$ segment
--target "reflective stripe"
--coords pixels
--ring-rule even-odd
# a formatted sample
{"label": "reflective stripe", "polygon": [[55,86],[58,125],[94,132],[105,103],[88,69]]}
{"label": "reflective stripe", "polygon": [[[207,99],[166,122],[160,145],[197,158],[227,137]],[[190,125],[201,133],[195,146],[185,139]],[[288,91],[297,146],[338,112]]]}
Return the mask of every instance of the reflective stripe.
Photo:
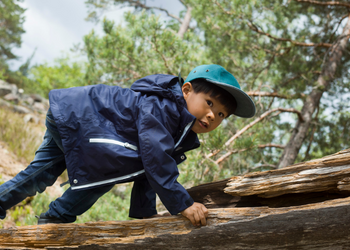
{"label": "reflective stripe", "polygon": [[183,132],[183,133],[180,138],[176,144],[174,148],[176,149],[178,145],[179,145],[186,134],[188,130],[191,126],[193,122],[193,121],[189,123],[188,123],[185,128]]}
{"label": "reflective stripe", "polygon": [[144,173],[145,172],[144,168],[143,170],[138,171],[131,174],[115,178],[102,181],[92,183],[78,186],[72,186],[71,188],[72,190],[76,190],[86,188],[97,186],[105,184],[107,184],[123,180],[133,177],[137,176]]}
{"label": "reflective stripe", "polygon": [[88,141],[91,143],[103,143],[119,145],[129,149],[131,149],[135,151],[137,151],[138,148],[137,147],[126,142],[122,142],[115,140],[110,139],[96,138],[92,138]]}

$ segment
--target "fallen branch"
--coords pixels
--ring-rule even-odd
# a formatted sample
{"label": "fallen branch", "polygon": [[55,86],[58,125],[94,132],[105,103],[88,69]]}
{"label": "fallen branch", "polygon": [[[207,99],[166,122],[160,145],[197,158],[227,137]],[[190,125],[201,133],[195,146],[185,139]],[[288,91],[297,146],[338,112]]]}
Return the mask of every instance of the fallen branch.
{"label": "fallen branch", "polygon": [[350,184],[349,180],[350,172],[350,150],[348,149],[326,157],[296,164],[281,169],[268,171],[251,173],[241,176],[232,177],[224,190],[227,193],[234,196],[247,196],[258,195],[259,197],[268,198],[280,196],[286,194],[305,193],[322,192],[326,191],[331,192],[337,192],[350,189]]}

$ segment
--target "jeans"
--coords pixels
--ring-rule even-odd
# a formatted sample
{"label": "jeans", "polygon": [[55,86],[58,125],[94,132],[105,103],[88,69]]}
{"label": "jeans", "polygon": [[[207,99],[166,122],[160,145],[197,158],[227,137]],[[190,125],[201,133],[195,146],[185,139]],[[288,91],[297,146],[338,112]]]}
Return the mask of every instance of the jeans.
{"label": "jeans", "polygon": [[[46,125],[47,129],[42,143],[36,152],[34,160],[29,164],[27,168],[19,173],[12,179],[6,182],[0,186],[0,218],[3,219],[6,217],[6,210],[17,204],[26,198],[34,195],[38,192],[41,193],[45,190],[47,186],[51,186],[63,172],[66,168],[64,156],[64,151],[62,146],[62,142],[55,123],[50,108],[46,117]],[[45,215],[57,218],[67,223],[76,221],[76,216],[80,215],[89,209],[100,197],[111,189],[115,185],[110,185],[87,190],[72,191],[69,187],[61,197],[50,203],[49,208]]]}

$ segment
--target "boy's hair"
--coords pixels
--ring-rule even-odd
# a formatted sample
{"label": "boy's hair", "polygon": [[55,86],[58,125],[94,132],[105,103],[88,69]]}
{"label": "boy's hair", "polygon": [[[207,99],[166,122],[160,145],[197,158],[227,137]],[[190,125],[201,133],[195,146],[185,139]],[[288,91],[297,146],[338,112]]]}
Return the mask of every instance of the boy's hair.
{"label": "boy's hair", "polygon": [[203,78],[198,78],[191,81],[190,82],[192,85],[193,89],[195,93],[201,93],[208,94],[210,91],[210,97],[212,97],[218,100],[225,107],[228,114],[227,118],[228,117],[232,114],[233,114],[236,109],[237,105],[237,103],[235,99],[230,93],[214,84],[207,81]]}

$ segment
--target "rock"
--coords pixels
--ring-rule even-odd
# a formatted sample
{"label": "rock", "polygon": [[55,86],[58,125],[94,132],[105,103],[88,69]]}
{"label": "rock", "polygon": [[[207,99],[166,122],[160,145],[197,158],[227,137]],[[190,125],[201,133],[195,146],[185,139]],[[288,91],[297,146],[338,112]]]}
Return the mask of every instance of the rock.
{"label": "rock", "polygon": [[27,114],[31,112],[29,109],[22,106],[16,105],[14,105],[13,108],[15,112],[22,114]]}
{"label": "rock", "polygon": [[[36,112],[40,114],[45,114],[49,107],[49,101],[38,94],[30,94],[32,95],[22,94],[24,93],[23,89],[18,89],[15,84],[10,84],[0,79],[0,96],[7,101],[0,99],[0,106],[12,108],[16,112],[22,114],[34,113]],[[15,106],[9,102],[15,103]],[[32,118],[27,121],[33,120]]]}
{"label": "rock", "polygon": [[43,103],[39,102],[34,102],[33,107],[34,109],[40,113],[44,113],[48,110],[47,109]]}
{"label": "rock", "polygon": [[36,102],[42,102],[46,99],[44,98],[38,94],[31,94],[30,97]]}
{"label": "rock", "polygon": [[26,105],[32,106],[34,103],[34,99],[32,98],[28,95],[23,95],[22,98],[22,102]]}
{"label": "rock", "polygon": [[12,105],[4,100],[2,99],[0,99],[0,107],[12,108],[11,107]]}
{"label": "rock", "polygon": [[2,80],[0,80],[0,97],[2,97],[8,94],[13,92],[12,89],[11,85]]}
{"label": "rock", "polygon": [[6,95],[3,97],[6,101],[15,102],[13,103],[18,103],[19,99],[19,96],[12,93],[10,93]]}

